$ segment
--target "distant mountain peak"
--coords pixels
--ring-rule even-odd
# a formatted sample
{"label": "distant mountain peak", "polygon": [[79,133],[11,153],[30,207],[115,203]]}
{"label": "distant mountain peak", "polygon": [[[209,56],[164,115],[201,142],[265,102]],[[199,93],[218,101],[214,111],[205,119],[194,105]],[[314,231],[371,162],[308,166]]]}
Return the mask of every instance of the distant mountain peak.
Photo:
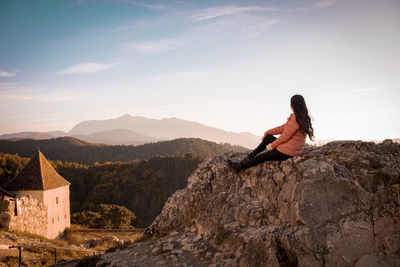
{"label": "distant mountain peak", "polygon": [[91,135],[98,132],[104,132],[119,129],[128,129],[159,140],[170,140],[178,138],[199,138],[219,143],[227,143],[244,146],[245,147],[252,148],[259,144],[259,137],[248,133],[242,134],[226,131],[196,122],[172,117],[160,119],[153,119],[126,114],[115,119],[91,121],[84,121],[79,123],[68,132],[68,135],[76,136],[77,135]]}
{"label": "distant mountain peak", "polygon": [[132,116],[129,114],[124,114],[124,115],[116,119],[122,119],[129,118],[129,119],[133,117],[134,116]]}
{"label": "distant mountain peak", "polygon": [[186,120],[175,117],[164,117],[166,118],[162,118],[162,120],[177,120],[184,121]]}

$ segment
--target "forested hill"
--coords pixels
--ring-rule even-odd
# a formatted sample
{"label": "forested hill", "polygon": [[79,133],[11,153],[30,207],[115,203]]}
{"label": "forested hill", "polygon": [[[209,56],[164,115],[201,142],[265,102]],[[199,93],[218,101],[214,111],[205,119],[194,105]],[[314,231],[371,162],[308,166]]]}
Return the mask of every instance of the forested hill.
{"label": "forested hill", "polygon": [[[150,159],[127,163],[116,162],[112,163],[87,165],[57,161],[51,161],[52,165],[60,175],[66,179],[71,183],[70,192],[71,213],[86,211],[96,211],[100,204],[114,204],[126,207],[136,214],[136,219],[133,224],[137,227],[147,227],[161,211],[165,201],[177,190],[184,188],[187,183],[187,178],[196,168],[199,163],[203,161],[202,157],[189,154],[177,156],[165,156],[161,157],[157,156]],[[16,155],[0,153],[0,187],[14,177],[20,172],[30,159],[28,158],[22,158]],[[72,220],[73,223],[83,223],[77,221]]]}
{"label": "forested hill", "polygon": [[39,148],[48,159],[74,162],[86,164],[110,162],[126,162],[141,159],[149,159],[157,155],[179,155],[189,153],[202,157],[214,156],[224,152],[231,151],[242,152],[248,149],[238,146],[234,146],[227,144],[220,144],[196,138],[182,138],[169,141],[165,141],[154,143],[150,143],[138,146],[132,146],[119,145],[113,146],[102,144],[98,144],[88,143],[72,137],[61,137],[44,140],[23,139],[7,140],[0,140],[0,152],[7,153],[17,154],[22,157],[31,157]]}

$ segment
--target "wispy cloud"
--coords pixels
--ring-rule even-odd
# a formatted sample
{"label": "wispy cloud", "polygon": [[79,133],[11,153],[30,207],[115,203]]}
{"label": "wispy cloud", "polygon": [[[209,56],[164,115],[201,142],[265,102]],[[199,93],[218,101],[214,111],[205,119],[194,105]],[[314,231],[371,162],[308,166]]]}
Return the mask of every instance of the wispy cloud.
{"label": "wispy cloud", "polygon": [[171,73],[157,76],[147,79],[150,81],[165,80],[176,79],[187,78],[198,77],[203,76],[208,74],[210,72],[202,71],[193,71],[189,72],[183,72]]}
{"label": "wispy cloud", "polygon": [[324,0],[316,2],[313,6],[314,9],[317,9],[324,8],[332,6],[338,2],[338,0]]}
{"label": "wispy cloud", "polygon": [[280,21],[276,19],[273,19],[269,20],[253,24],[246,27],[242,30],[245,32],[245,37],[250,39],[256,37],[260,35],[264,32],[271,26],[275,24],[278,24]]}
{"label": "wispy cloud", "polygon": [[159,40],[148,42],[134,42],[132,43],[124,45],[131,48],[132,48],[140,52],[160,52],[169,50],[173,50],[183,45],[185,43],[180,39],[162,39],[164,40]]}
{"label": "wispy cloud", "polygon": [[13,100],[18,101],[25,100],[41,102],[67,101],[71,101],[80,100],[88,98],[93,95],[95,95],[91,92],[83,92],[79,93],[70,91],[68,92],[43,93],[39,94],[28,94],[15,92],[15,93],[10,92],[4,93],[0,93],[0,100],[5,101],[11,101]]}
{"label": "wispy cloud", "polygon": [[[117,1],[131,4],[135,6],[142,7],[153,10],[157,10],[166,8],[168,6],[161,4],[151,4],[140,1],[132,0],[109,0],[109,2],[113,2]],[[88,0],[77,0],[77,4],[79,5]],[[93,2],[95,2],[94,0]]]}
{"label": "wispy cloud", "polygon": [[223,16],[237,15],[238,14],[251,12],[256,11],[276,11],[280,10],[277,8],[273,8],[257,6],[247,6],[243,7],[233,6],[221,6],[217,7],[214,7],[201,10],[197,12],[191,16],[191,19],[195,21],[203,21],[212,19]]}
{"label": "wispy cloud", "polygon": [[133,0],[120,0],[120,1],[132,4],[136,6],[141,7],[147,8],[153,10],[157,10],[166,8],[168,6],[161,4],[150,4],[139,1]]}
{"label": "wispy cloud", "polygon": [[106,64],[96,63],[84,62],[68,68],[64,70],[54,73],[52,74],[71,74],[90,73],[97,73],[97,72],[109,69],[115,66],[117,64]]}
{"label": "wispy cloud", "polygon": [[290,8],[286,9],[286,11],[291,12],[305,12],[322,9],[325,8],[330,7],[338,3],[340,1],[338,0],[321,0],[316,2],[311,5],[307,6],[294,8]]}
{"label": "wispy cloud", "polygon": [[16,76],[16,72],[9,72],[0,70],[0,77],[11,77]]}
{"label": "wispy cloud", "polygon": [[17,83],[11,82],[0,82],[0,93],[12,92],[29,93],[33,92],[37,92],[37,89],[27,86],[21,85]]}
{"label": "wispy cloud", "polygon": [[[199,27],[199,29],[206,32],[217,34],[216,39],[222,36],[227,37],[236,37],[242,39],[249,39],[254,38],[263,34],[273,25],[280,23],[279,19],[267,18],[263,15],[255,14],[241,14],[230,19],[226,18],[217,20],[213,20]],[[210,40],[214,38],[209,37]]]}
{"label": "wispy cloud", "polygon": [[67,91],[52,92],[48,92],[44,89],[36,88],[23,85],[16,83],[0,83],[0,102],[7,103],[5,102],[22,101],[28,100],[31,101],[41,102],[64,101],[68,101],[85,99],[90,97],[95,94],[92,92],[87,92],[83,91],[79,92],[66,90]]}
{"label": "wispy cloud", "polygon": [[[109,28],[108,31],[116,33],[119,32],[129,30],[135,29],[134,30],[146,29],[155,25],[160,25],[160,23],[154,23],[154,20],[132,20],[134,21],[127,22],[115,27]],[[158,19],[155,20],[158,21]]]}
{"label": "wispy cloud", "polygon": [[145,32],[152,28],[158,28],[161,26],[169,25],[173,24],[182,23],[182,17],[174,13],[169,13],[155,17],[150,18],[152,19],[146,18],[134,18],[128,21],[126,21],[117,26],[112,27],[107,30],[115,33],[128,30],[134,30],[138,32]]}

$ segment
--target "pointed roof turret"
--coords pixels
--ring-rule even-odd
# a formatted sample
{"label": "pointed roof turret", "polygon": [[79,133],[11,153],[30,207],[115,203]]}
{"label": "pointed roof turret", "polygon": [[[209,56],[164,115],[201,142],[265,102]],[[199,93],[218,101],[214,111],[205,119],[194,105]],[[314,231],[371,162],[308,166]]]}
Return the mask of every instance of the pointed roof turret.
{"label": "pointed roof turret", "polygon": [[29,162],[20,173],[8,182],[3,188],[10,191],[35,190],[48,190],[68,185],[70,185],[70,183],[58,174],[38,148],[36,153]]}

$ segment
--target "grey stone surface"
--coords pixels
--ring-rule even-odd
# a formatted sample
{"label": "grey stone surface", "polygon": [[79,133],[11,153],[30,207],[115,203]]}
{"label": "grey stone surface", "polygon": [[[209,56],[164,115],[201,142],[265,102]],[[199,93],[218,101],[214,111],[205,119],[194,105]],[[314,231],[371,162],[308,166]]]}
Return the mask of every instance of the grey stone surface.
{"label": "grey stone surface", "polygon": [[[127,266],[131,265],[152,266],[161,264],[165,266],[347,266],[400,266],[400,145],[388,140],[380,144],[355,141],[332,142],[322,147],[308,147],[300,156],[281,162],[268,162],[246,170],[237,174],[226,165],[227,159],[240,160],[245,154],[227,153],[207,160],[201,164],[188,179],[187,187],[174,193],[167,201],[161,213],[146,230],[148,241],[136,244],[124,249],[103,255],[99,258],[98,265]],[[159,254],[153,256],[151,248],[157,243],[164,244]],[[167,244],[174,244],[173,249],[163,249]],[[136,258],[131,256],[134,252],[138,253]],[[182,253],[172,253],[178,250]]]}

